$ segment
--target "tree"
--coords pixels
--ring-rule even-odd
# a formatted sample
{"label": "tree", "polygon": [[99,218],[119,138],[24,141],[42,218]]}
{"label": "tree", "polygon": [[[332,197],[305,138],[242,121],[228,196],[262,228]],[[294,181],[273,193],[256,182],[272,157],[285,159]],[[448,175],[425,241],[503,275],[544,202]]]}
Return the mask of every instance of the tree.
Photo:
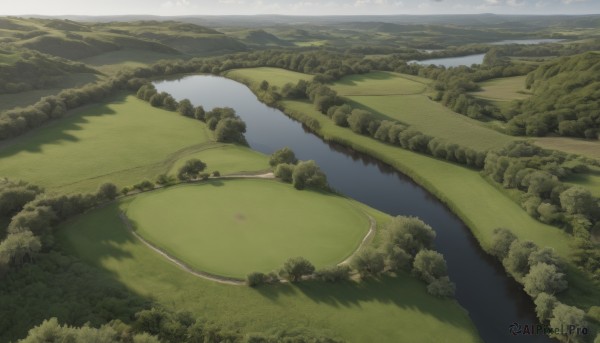
{"label": "tree", "polygon": [[204,121],[205,121],[205,111],[202,105],[195,107],[194,112],[194,116],[197,120]]}
{"label": "tree", "polygon": [[386,247],[386,258],[385,263],[387,267],[391,270],[410,270],[412,263],[412,258],[414,257],[409,254],[403,249],[396,245],[390,244],[388,243]]}
{"label": "tree", "polygon": [[545,322],[551,318],[553,311],[555,307],[558,302],[554,296],[544,292],[538,294],[534,301],[536,313],[538,318],[541,322]]}
{"label": "tree", "polygon": [[44,233],[50,229],[52,224],[57,218],[55,212],[48,206],[36,206],[34,208],[22,211],[13,217],[8,227],[8,232],[14,233],[22,231],[23,229],[27,229],[38,235]]}
{"label": "tree", "polygon": [[288,147],[284,147],[284,148],[278,150],[271,154],[270,158],[269,163],[272,167],[276,167],[278,165],[283,163],[292,164],[296,164],[298,161],[296,157],[294,152]]}
{"label": "tree", "polygon": [[236,143],[247,144],[244,134],[246,131],[246,124],[239,118],[226,118],[219,120],[215,128],[215,137],[218,142],[223,142]]}
{"label": "tree", "polygon": [[432,228],[417,217],[411,217],[397,216],[390,221],[387,225],[387,233],[385,237],[386,241],[395,246],[397,246],[412,256],[415,256],[421,249],[431,249],[433,246],[433,242],[436,236],[435,232]]}
{"label": "tree", "polygon": [[4,263],[15,266],[20,266],[28,261],[32,261],[34,257],[41,249],[41,243],[39,238],[33,235],[32,231],[24,230],[20,232],[8,234],[6,238],[0,243],[0,264]]}
{"label": "tree", "polygon": [[246,278],[246,284],[251,287],[255,287],[265,283],[268,277],[266,274],[259,272],[255,272],[248,274]]}
{"label": "tree", "polygon": [[511,231],[505,228],[497,228],[493,230],[492,241],[492,245],[491,243],[490,253],[495,256],[501,261],[508,255],[509,250],[510,246],[517,238]]}
{"label": "tree", "polygon": [[292,183],[296,189],[301,190],[307,187],[310,187],[318,189],[325,189],[327,186],[327,180],[325,175],[320,169],[317,165],[315,161],[311,160],[307,161],[303,161],[297,164],[293,171],[292,176]]}
{"label": "tree", "polygon": [[420,278],[426,282],[430,283],[439,278],[447,276],[447,267],[446,262],[442,254],[433,250],[423,249],[416,254],[413,264],[413,272]]}
{"label": "tree", "polygon": [[561,263],[560,259],[552,247],[546,247],[541,249],[534,251],[530,254],[528,261],[530,267],[531,267],[539,263],[543,263],[556,266],[560,272],[561,267]]}
{"label": "tree", "polygon": [[364,110],[358,109],[354,109],[348,117],[347,120],[349,126],[352,131],[357,133],[362,134],[366,133],[370,123],[373,118],[372,113]]}
{"label": "tree", "polygon": [[259,88],[263,91],[267,91],[269,88],[269,83],[265,80],[264,80],[260,83]]}
{"label": "tree", "polygon": [[24,205],[36,198],[36,196],[43,191],[38,187],[21,181],[15,182],[5,179],[4,180],[0,179],[0,216],[10,217],[21,210]]}
{"label": "tree", "polygon": [[566,331],[560,334],[562,336],[566,336],[568,342],[580,342],[579,336],[575,330],[570,330],[570,328],[582,328],[587,326],[585,319],[585,312],[577,307],[569,306],[558,302],[553,311],[553,316],[550,320],[550,326],[556,328],[566,328]]}
{"label": "tree", "polygon": [[189,99],[183,99],[178,103],[177,107],[177,111],[182,115],[188,117],[194,117],[195,113],[194,108],[192,104]]}
{"label": "tree", "polygon": [[179,180],[189,180],[197,177],[206,167],[205,163],[198,159],[191,159],[186,161],[184,165],[179,170],[177,176]]}
{"label": "tree", "polygon": [[276,168],[275,167],[274,175],[278,178],[279,178],[284,182],[290,183],[294,180],[292,176],[294,171],[295,166],[291,164],[281,163],[283,164],[278,164]]}
{"label": "tree", "polygon": [[434,280],[427,286],[427,292],[432,295],[439,297],[454,297],[456,287],[454,283],[450,281],[449,277],[445,276]]}
{"label": "tree", "polygon": [[295,257],[287,260],[284,264],[280,274],[282,276],[291,282],[296,282],[301,280],[302,276],[310,275],[315,272],[315,267],[309,261],[302,257]]}
{"label": "tree", "polygon": [[565,279],[565,275],[557,270],[556,266],[543,263],[539,263],[533,266],[532,266],[529,272],[524,278],[524,289],[530,296],[534,297],[543,292],[545,293],[554,294],[566,290],[567,286],[567,280]]}
{"label": "tree", "polygon": [[113,200],[117,197],[118,193],[118,189],[117,186],[112,183],[103,183],[99,188],[97,192],[97,197],[101,199],[109,200]]}
{"label": "tree", "polygon": [[528,262],[530,254],[539,248],[531,241],[526,241],[522,242],[515,240],[510,246],[508,255],[503,261],[503,263],[508,272],[514,276],[518,281],[525,275],[529,272],[529,264]]}
{"label": "tree", "polygon": [[595,201],[590,191],[582,187],[578,186],[574,186],[566,190],[560,194],[560,202],[562,209],[566,212],[570,214],[576,214],[589,215],[591,212],[595,204]]}
{"label": "tree", "polygon": [[384,255],[382,252],[375,250],[371,248],[365,248],[357,253],[352,260],[352,264],[355,269],[359,272],[361,276],[373,275],[377,275],[383,271],[385,267]]}

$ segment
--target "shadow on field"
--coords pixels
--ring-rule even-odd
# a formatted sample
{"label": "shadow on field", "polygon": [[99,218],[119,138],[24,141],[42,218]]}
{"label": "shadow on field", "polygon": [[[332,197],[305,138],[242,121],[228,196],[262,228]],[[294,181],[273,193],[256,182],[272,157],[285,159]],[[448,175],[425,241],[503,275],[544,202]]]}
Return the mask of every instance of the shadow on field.
{"label": "shadow on field", "polygon": [[394,305],[400,308],[428,314],[443,322],[449,323],[456,326],[465,326],[465,318],[456,314],[455,307],[447,306],[455,300],[437,298],[428,294],[424,283],[406,274],[401,274],[397,276],[385,276],[375,279],[370,279],[360,282],[350,282],[331,283],[316,281],[308,281],[295,284],[267,285],[255,288],[261,295],[273,301],[281,296],[292,295],[296,292],[302,293],[315,303],[328,305],[336,308],[351,307],[361,307],[366,304],[375,302],[377,303]]}
{"label": "shadow on field", "polygon": [[357,82],[365,82],[371,80],[385,80],[392,79],[393,76],[386,72],[371,72],[373,73],[355,75],[347,76],[336,82],[338,84],[344,85],[351,86],[357,85]]}
{"label": "shadow on field", "polygon": [[85,124],[89,123],[89,118],[117,114],[114,110],[110,109],[108,105],[112,105],[124,103],[127,94],[121,93],[100,104],[93,104],[84,106],[75,110],[70,111],[66,117],[50,121],[46,124],[27,133],[4,142],[0,143],[0,158],[6,158],[24,151],[35,153],[42,152],[42,146],[49,144],[61,144],[65,142],[76,142],[80,139],[68,132],[83,130]]}

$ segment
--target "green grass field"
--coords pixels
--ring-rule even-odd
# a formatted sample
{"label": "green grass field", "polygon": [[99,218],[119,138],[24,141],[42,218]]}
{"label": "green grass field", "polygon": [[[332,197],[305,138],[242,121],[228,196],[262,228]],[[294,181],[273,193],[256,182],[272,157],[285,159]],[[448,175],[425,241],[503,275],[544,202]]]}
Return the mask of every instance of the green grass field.
{"label": "green grass field", "polygon": [[515,77],[498,78],[479,83],[483,90],[471,93],[471,94],[479,98],[494,101],[510,101],[514,100],[525,99],[530,96],[529,92],[525,88],[525,80],[526,76],[517,76]]}
{"label": "green grass field", "polygon": [[423,93],[426,89],[431,80],[420,78],[416,76],[387,72],[374,72],[366,74],[354,75],[347,76],[334,83],[331,88],[338,92],[339,95],[346,96],[379,95],[377,96],[388,95],[406,95]]}
{"label": "green grass field", "polygon": [[318,268],[337,264],[350,255],[358,246],[369,229],[369,222],[366,216],[345,198],[311,191],[297,191],[290,185],[271,180],[239,179],[235,180],[217,180],[199,184],[174,187],[139,195],[126,206],[126,213],[138,233],[158,247],[197,270],[223,276],[241,278],[254,271],[268,272],[280,268],[289,257],[304,256]]}
{"label": "green grass field", "polygon": [[288,83],[296,84],[300,79],[308,81],[312,79],[312,75],[295,72],[277,68],[262,67],[260,68],[256,68],[236,69],[225,72],[224,76],[246,83],[257,84],[264,80],[268,80],[269,84],[274,86],[281,87]]}
{"label": "green grass field", "polygon": [[[249,287],[224,285],[196,277],[180,269],[144,245],[128,233],[118,216],[120,204],[115,203],[76,218],[62,225],[58,232],[58,243],[91,264],[99,267],[137,294],[154,300],[167,308],[178,311],[189,311],[225,327],[246,332],[259,331],[273,333],[284,331],[314,332],[343,339],[349,342],[455,342],[459,343],[480,342],[476,330],[465,312],[455,300],[442,300],[426,294],[425,284],[404,273],[396,277],[385,277],[360,283],[350,282],[338,284],[327,284],[319,282],[310,282],[297,285],[284,284],[253,289]],[[377,219],[378,224],[383,223],[390,217],[356,202],[355,204]],[[195,202],[199,208],[212,202],[211,197],[199,197]]]}
{"label": "green grass field", "polygon": [[[154,108],[133,96],[120,95],[107,103],[92,105],[73,111],[69,117],[52,123],[15,139],[0,144],[0,175],[14,179],[23,179],[46,188],[51,191],[65,193],[94,191],[102,182],[112,182],[122,187],[136,183],[147,178],[152,180],[158,175],[169,171],[181,159],[187,160],[190,155],[202,158],[204,150],[217,148],[210,138],[208,130],[203,123],[183,117],[176,113]],[[229,154],[222,157],[214,151],[206,154],[206,161],[209,170],[218,170],[224,173],[257,169],[263,170],[268,167],[266,157],[243,147],[228,147]],[[232,170],[231,158],[240,157],[239,170]]]}
{"label": "green grass field", "polygon": [[476,150],[484,150],[501,147],[516,139],[486,127],[483,123],[454,112],[422,95],[384,96],[350,96],[346,97],[357,107],[361,107],[375,113],[382,119],[393,119],[409,125],[414,129],[435,137],[457,144],[470,147]]}
{"label": "green grass field", "polygon": [[568,183],[581,186],[590,190],[595,197],[600,197],[600,168],[593,168],[590,173],[586,174],[574,174],[569,177],[567,181]]}
{"label": "green grass field", "polygon": [[576,154],[589,157],[600,160],[600,141],[594,141],[562,137],[539,137],[535,139],[535,143],[543,148],[563,151],[569,153]]}
{"label": "green grass field", "polygon": [[[544,224],[531,217],[514,201],[507,195],[485,180],[477,171],[385,144],[366,136],[354,134],[349,129],[336,126],[329,119],[322,115],[309,103],[298,101],[284,101],[283,106],[293,117],[295,112],[300,112],[319,121],[321,128],[318,133],[325,138],[349,146],[358,151],[366,153],[392,166],[417,181],[450,207],[469,227],[482,246],[486,247],[490,244],[493,230],[498,227],[510,228],[521,240],[530,240],[542,247],[553,247],[559,255],[567,259],[571,253],[572,236],[555,227]],[[569,290],[561,297],[566,301],[586,308],[600,300],[600,290],[573,268],[568,271]]]}

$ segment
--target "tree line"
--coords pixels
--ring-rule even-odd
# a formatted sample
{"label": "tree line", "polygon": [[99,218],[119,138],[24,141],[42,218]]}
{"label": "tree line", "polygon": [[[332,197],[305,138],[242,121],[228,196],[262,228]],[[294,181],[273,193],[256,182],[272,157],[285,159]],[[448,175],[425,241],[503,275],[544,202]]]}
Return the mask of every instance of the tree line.
{"label": "tree line", "polygon": [[[522,285],[525,291],[534,301],[536,314],[541,323],[548,325],[553,328],[564,328],[573,326],[587,331],[583,333],[575,331],[563,330],[558,333],[550,334],[566,342],[589,342],[593,339],[586,313],[578,307],[566,305],[557,299],[556,294],[565,293],[568,287],[565,271],[566,267],[564,262],[560,259],[552,248],[540,248],[534,243],[530,241],[521,241],[509,230],[505,228],[496,228],[493,233],[489,252],[501,262],[508,273],[518,282]],[[599,334],[594,342],[600,338]]]}
{"label": "tree line", "polygon": [[545,223],[559,227],[573,235],[576,239],[576,245],[575,262],[595,279],[600,280],[600,250],[591,243],[591,235],[600,229],[600,200],[592,195],[590,191],[582,187],[569,185],[563,182],[569,175],[588,172],[587,164],[561,152],[545,150],[527,142],[513,142],[506,147],[496,151],[489,152],[485,161],[485,166],[483,172],[488,178],[508,189],[517,189],[520,193],[520,203],[524,210],[533,217]]}

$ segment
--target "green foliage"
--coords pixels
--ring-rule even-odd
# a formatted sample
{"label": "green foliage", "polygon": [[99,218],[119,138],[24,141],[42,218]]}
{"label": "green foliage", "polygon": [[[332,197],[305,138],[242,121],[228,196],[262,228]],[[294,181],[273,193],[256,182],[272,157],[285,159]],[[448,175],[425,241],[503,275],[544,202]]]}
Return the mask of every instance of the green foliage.
{"label": "green foliage", "polygon": [[308,161],[302,161],[297,164],[294,168],[292,175],[292,182],[295,188],[299,190],[305,189],[306,187],[318,189],[327,189],[327,180],[325,175],[320,169],[317,165],[315,161],[310,160]]}
{"label": "green foliage", "polygon": [[502,260],[508,255],[509,251],[511,245],[517,238],[511,231],[505,228],[496,228],[493,232],[492,239],[492,243],[490,249],[490,253],[495,256],[500,260]]}
{"label": "green foliage", "polygon": [[332,267],[325,267],[320,269],[316,271],[315,275],[317,279],[328,282],[336,282],[345,281],[349,280],[351,270],[349,266],[345,265],[337,265]]}
{"label": "green foliage", "polygon": [[552,295],[547,293],[539,293],[534,301],[536,313],[539,320],[543,323],[549,320],[552,316],[554,309],[558,302],[556,298]]}
{"label": "green foliage", "polygon": [[206,164],[200,160],[195,158],[186,161],[184,165],[178,170],[177,177],[180,180],[191,180],[197,178],[202,171],[206,168]]}
{"label": "green foliage", "polygon": [[182,115],[188,117],[195,117],[195,110],[192,104],[189,99],[184,99],[180,101],[179,101],[177,105],[177,111]]}
{"label": "green foliage", "polygon": [[352,264],[353,268],[357,270],[362,277],[368,276],[377,275],[383,272],[385,268],[385,255],[381,252],[368,247],[358,252],[352,259]]}
{"label": "green foliage", "polygon": [[289,147],[285,147],[278,150],[271,154],[269,161],[269,166],[275,167],[282,163],[289,164],[296,164],[298,161],[293,151]]}
{"label": "green foliage", "polygon": [[456,287],[454,283],[450,281],[450,280],[447,276],[443,276],[434,280],[428,284],[427,288],[427,292],[432,295],[439,297],[454,297]]}
{"label": "green foliage", "polygon": [[424,249],[432,249],[434,240],[436,235],[434,230],[432,228],[417,217],[412,217],[396,216],[387,225],[387,229],[385,239],[387,243],[402,249],[413,257],[420,251]]}
{"label": "green foliage", "polygon": [[25,204],[34,199],[42,190],[38,187],[22,181],[13,181],[6,179],[0,179],[0,216],[10,217],[21,210]]}
{"label": "green foliage", "polygon": [[109,200],[113,200],[117,197],[118,193],[118,189],[117,186],[112,183],[103,183],[99,188],[97,192],[97,196],[101,199]]}
{"label": "green foliage", "polygon": [[218,142],[234,143],[247,144],[247,143],[243,134],[246,132],[246,124],[239,118],[225,118],[219,121],[215,128],[215,137]]}
{"label": "green foliage", "polygon": [[276,168],[275,167],[274,175],[278,178],[282,180],[283,182],[292,183],[293,181],[293,171],[294,173],[295,166],[291,164],[281,163],[283,164],[278,164]]}
{"label": "green foliage", "polygon": [[[557,328],[572,326],[579,328],[586,327],[587,325],[585,318],[585,312],[577,307],[570,306],[560,303],[558,303],[555,307],[552,313],[552,317],[550,320],[550,326]],[[565,331],[558,336],[571,342],[582,342],[581,335],[578,335],[576,331],[564,330]]]}
{"label": "green foliage", "polygon": [[539,263],[532,266],[528,274],[523,278],[524,288],[527,293],[534,298],[541,293],[555,294],[566,290],[567,286],[566,276],[557,270],[556,266],[543,263]]}
{"label": "green foliage", "polygon": [[248,274],[246,278],[246,284],[251,287],[256,287],[261,285],[267,282],[268,278],[269,277],[265,274],[260,272],[255,272]]}
{"label": "green foliage", "polygon": [[279,274],[286,279],[291,282],[297,282],[301,280],[303,276],[313,275],[315,268],[309,261],[302,257],[295,257],[287,260],[284,264]]}
{"label": "green foliage", "polygon": [[22,228],[20,231],[8,234],[4,240],[0,242],[0,267],[3,265],[14,266],[18,267],[24,264],[24,263],[33,261],[37,254],[41,249],[41,243],[39,238],[33,235],[31,231]]}
{"label": "green foliage", "polygon": [[[437,279],[447,276],[447,268],[445,259],[440,253],[432,250],[424,249],[416,254],[413,264],[413,273],[426,282],[431,284],[433,282]],[[432,287],[437,288],[437,285]]]}
{"label": "green foliage", "polygon": [[502,261],[505,267],[509,273],[519,280],[529,272],[530,265],[529,264],[529,256],[539,248],[533,242],[529,241],[520,241],[516,240],[511,243],[508,254]]}

